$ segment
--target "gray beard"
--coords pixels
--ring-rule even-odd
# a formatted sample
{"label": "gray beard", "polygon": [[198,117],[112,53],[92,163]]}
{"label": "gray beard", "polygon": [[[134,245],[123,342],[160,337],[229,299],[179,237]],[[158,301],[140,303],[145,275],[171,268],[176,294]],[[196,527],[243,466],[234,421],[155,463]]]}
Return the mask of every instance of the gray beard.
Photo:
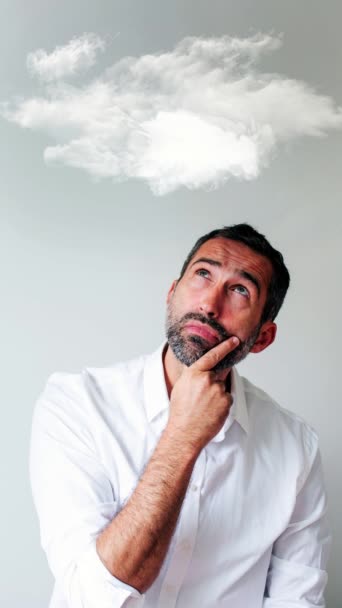
{"label": "gray beard", "polygon": [[[198,335],[186,335],[182,334],[182,330],[186,324],[191,320],[195,320],[205,324],[217,332],[220,337],[220,341],[226,340],[233,335],[225,331],[215,320],[207,318],[200,314],[192,313],[188,313],[179,320],[174,320],[172,312],[172,306],[168,305],[167,314],[165,326],[166,336],[170,347],[177,360],[188,367],[210,350],[213,346],[209,346],[205,339]],[[240,362],[247,356],[254,344],[258,336],[262,324],[260,322],[254,329],[245,341],[240,341],[239,345],[231,352],[218,362],[213,371],[218,372],[232,367]]]}

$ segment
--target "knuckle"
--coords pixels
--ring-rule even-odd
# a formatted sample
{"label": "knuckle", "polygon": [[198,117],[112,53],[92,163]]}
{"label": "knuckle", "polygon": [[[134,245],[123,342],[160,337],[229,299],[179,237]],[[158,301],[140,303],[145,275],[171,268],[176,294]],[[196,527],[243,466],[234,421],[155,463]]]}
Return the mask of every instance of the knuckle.
{"label": "knuckle", "polygon": [[207,373],[206,373],[202,375],[203,386],[206,388],[208,388],[212,383],[211,375]]}
{"label": "knuckle", "polygon": [[217,352],[213,352],[212,354],[211,352],[211,357],[213,364],[214,365],[218,363],[220,359],[219,354]]}

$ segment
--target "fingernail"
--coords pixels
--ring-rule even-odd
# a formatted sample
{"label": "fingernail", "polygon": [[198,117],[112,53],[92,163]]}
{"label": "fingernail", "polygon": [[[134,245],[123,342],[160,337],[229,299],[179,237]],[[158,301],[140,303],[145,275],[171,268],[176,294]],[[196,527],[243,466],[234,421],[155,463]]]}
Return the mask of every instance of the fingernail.
{"label": "fingernail", "polygon": [[232,340],[233,344],[237,344],[239,343],[239,339],[237,337],[233,337]]}

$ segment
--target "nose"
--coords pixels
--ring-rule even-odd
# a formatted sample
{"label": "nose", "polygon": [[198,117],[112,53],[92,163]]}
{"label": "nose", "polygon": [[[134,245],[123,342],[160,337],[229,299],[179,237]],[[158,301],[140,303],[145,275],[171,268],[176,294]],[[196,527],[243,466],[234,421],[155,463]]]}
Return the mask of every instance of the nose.
{"label": "nose", "polygon": [[218,295],[214,289],[210,290],[208,289],[203,295],[201,302],[199,307],[201,312],[205,315],[210,318],[217,318],[220,313],[220,300]]}

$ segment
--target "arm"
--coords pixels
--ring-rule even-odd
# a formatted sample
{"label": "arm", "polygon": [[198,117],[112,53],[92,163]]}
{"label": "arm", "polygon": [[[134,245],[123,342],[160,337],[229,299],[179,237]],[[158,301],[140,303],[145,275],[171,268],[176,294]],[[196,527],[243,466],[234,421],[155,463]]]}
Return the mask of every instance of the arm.
{"label": "arm", "polygon": [[316,440],[311,456],[310,469],[305,481],[297,496],[296,504],[289,525],[279,538],[274,543],[265,592],[264,608],[325,608],[324,591],[327,581],[326,569],[331,545],[331,537],[329,523],[327,516],[327,499],[324,482],[320,453]]}
{"label": "arm", "polygon": [[231,396],[225,392],[225,383],[210,373],[211,368],[226,354],[237,345],[231,338],[210,350],[194,364],[183,370],[172,391],[168,424],[142,477],[128,502],[107,528],[97,539],[97,549],[100,557],[106,567],[114,576],[142,592],[146,591],[158,575],[167,552],[196,459],[203,448],[216,434],[222,426],[227,416],[231,403]]}
{"label": "arm", "polygon": [[195,462],[198,455],[194,450],[190,449],[166,428],[135,490],[128,502],[97,539],[97,551],[106,568],[116,577],[143,593],[148,589],[158,575],[170,543]]}
{"label": "arm", "polygon": [[87,410],[84,406],[84,399],[80,398],[80,387],[63,374],[53,374],[49,379],[43,392],[36,404],[33,416],[30,444],[30,479],[33,499],[39,520],[41,545],[46,554],[49,566],[67,606],[71,608],[122,608],[139,608],[145,601],[138,591],[112,576],[102,563],[96,551],[96,538],[117,513],[119,508],[112,484],[94,449],[92,438],[87,430],[89,423]]}

